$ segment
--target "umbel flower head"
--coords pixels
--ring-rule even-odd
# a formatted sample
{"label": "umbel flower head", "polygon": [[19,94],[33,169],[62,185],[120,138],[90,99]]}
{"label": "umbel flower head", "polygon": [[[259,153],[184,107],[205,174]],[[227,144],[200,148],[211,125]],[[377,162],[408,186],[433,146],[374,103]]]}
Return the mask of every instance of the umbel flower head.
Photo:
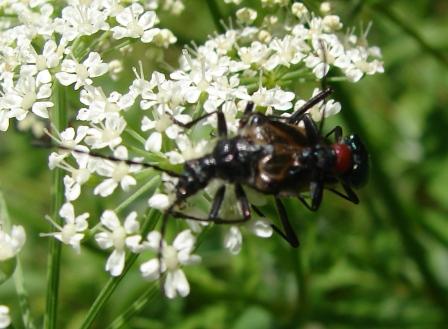
{"label": "umbel flower head", "polygon": [[[204,43],[184,50],[178,61],[179,65],[168,73],[143,71],[142,59],[130,56],[133,45],[142,44],[151,53],[155,47],[165,48],[176,42],[176,35],[160,26],[159,10],[179,14],[185,6],[181,0],[159,1],[75,1],[64,2],[57,8],[47,1],[9,5],[4,10],[15,19],[14,24],[1,26],[0,31],[0,130],[7,131],[11,120],[22,121],[31,115],[45,121],[61,108],[59,94],[69,95],[63,107],[73,122],[59,131],[52,127],[51,137],[62,147],[50,155],[49,166],[66,172],[64,182],[66,202],[60,212],[63,224],[54,225],[58,231],[48,234],[79,251],[83,240],[93,236],[102,249],[110,250],[105,269],[113,276],[122,275],[127,253],[157,252],[163,238],[157,231],[148,235],[134,210],[146,206],[163,211],[169,208],[175,198],[177,178],[161,174],[145,165],[136,165],[140,161],[178,173],[185,162],[210,153],[217,140],[217,115],[210,115],[190,129],[183,129],[181,125],[220,109],[224,115],[230,136],[237,133],[241,117],[248,102],[253,102],[256,110],[268,115],[287,117],[319,91],[322,79],[331,78],[356,82],[365,76],[383,72],[380,49],[368,44],[366,31],[357,36],[354,29],[347,29],[326,3],[321,8],[321,14],[311,12],[301,3],[279,0],[262,0],[261,4],[270,10],[278,5],[284,16],[264,15],[251,8],[237,7],[235,24],[229,24],[224,33],[214,34]],[[182,222],[175,228],[179,231],[171,246],[163,240],[161,256],[142,264],[141,272],[144,277],[153,279],[166,272],[165,291],[169,297],[188,295],[190,288],[183,267],[197,262],[196,237],[208,223]],[[263,218],[242,230],[236,225],[229,228],[223,242],[233,255],[243,248],[243,232],[252,232],[259,237],[268,238],[273,234],[270,218]],[[207,216],[215,189],[209,186],[181,205],[188,214],[203,218]],[[327,97],[310,108],[309,115],[316,121],[344,110],[342,105]],[[88,213],[77,210],[84,198],[105,202],[108,209],[98,218],[90,218],[87,226]],[[131,70],[127,65],[133,61],[135,79],[126,85],[117,78],[120,71]],[[222,212],[241,215],[233,202],[224,202]],[[248,191],[250,203],[264,201],[260,196],[252,197]],[[224,0],[233,6],[242,4],[240,0]],[[124,208],[128,215],[122,223],[119,219]]]}

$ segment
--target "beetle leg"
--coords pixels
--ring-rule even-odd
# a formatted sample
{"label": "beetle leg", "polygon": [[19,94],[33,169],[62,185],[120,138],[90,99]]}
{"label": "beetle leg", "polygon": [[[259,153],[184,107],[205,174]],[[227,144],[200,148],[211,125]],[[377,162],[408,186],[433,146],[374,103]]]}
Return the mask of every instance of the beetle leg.
{"label": "beetle leg", "polygon": [[259,208],[254,205],[251,205],[252,208],[257,215],[261,217],[266,217],[261,211]]}
{"label": "beetle leg", "polygon": [[205,222],[219,224],[238,224],[246,222],[251,218],[247,218],[225,219],[219,217],[213,218],[203,218],[188,214],[183,213],[178,211],[170,211],[170,213],[173,217],[175,219],[187,219],[200,222]]}
{"label": "beetle leg", "polygon": [[273,224],[271,224],[271,227],[291,245],[292,247],[297,248],[300,244],[298,240],[297,236],[289,221],[286,210],[285,209],[280,199],[276,197],[275,199],[277,210],[278,211],[284,232],[276,226]]}
{"label": "beetle leg", "polygon": [[311,211],[315,211],[317,209],[313,209],[311,205],[308,202],[303,196],[299,194],[298,197],[298,198],[302,203],[305,207]]}
{"label": "beetle leg", "polygon": [[[282,226],[284,227],[286,233],[285,233],[279,228],[274,224],[270,224],[274,231],[278,234],[285,240],[293,247],[298,247],[300,244],[294,231],[288,220],[285,209],[284,210],[283,204],[280,203],[280,209],[278,205],[277,206],[278,211],[282,222]],[[252,205],[252,208],[257,215],[261,217],[266,217],[256,206]],[[285,226],[284,221],[285,219],[282,219],[282,216],[286,216],[283,218],[286,218],[286,224]]]}
{"label": "beetle leg", "polygon": [[183,128],[188,129],[189,129],[200,121],[210,116],[219,112],[220,111],[213,111],[209,113],[207,113],[187,123],[185,123],[181,122],[174,118],[174,116],[170,114],[168,114],[173,123]]}
{"label": "beetle leg", "polygon": [[243,115],[246,116],[250,115],[253,112],[254,104],[252,101],[249,101],[247,104]]}
{"label": "beetle leg", "polygon": [[324,184],[321,180],[315,180],[310,182],[310,188],[311,204],[308,203],[304,198],[304,197],[299,194],[298,197],[301,202],[310,210],[312,211],[316,211],[320,206],[322,200]]}
{"label": "beetle leg", "polygon": [[359,199],[357,195],[353,189],[347,184],[343,182],[341,182],[341,184],[346,194],[343,193],[332,188],[328,188],[328,190],[345,199],[355,204],[357,204],[359,203]]}
{"label": "beetle leg", "polygon": [[219,211],[223,201],[225,193],[226,187],[225,185],[222,185],[216,192],[214,197],[212,206],[208,216],[208,220],[212,220],[218,217]]}
{"label": "beetle leg", "polygon": [[241,211],[244,219],[248,220],[251,216],[251,214],[249,202],[245,193],[240,184],[236,184],[235,187],[235,194]]}
{"label": "beetle leg", "polygon": [[189,129],[197,123],[202,120],[216,113],[218,117],[217,122],[218,120],[218,133],[219,137],[226,137],[227,135],[227,126],[223,112],[219,110],[216,111],[213,111],[209,113],[207,113],[187,123],[183,123],[174,118],[175,117],[170,114],[168,114],[170,117],[173,123],[183,128],[188,129]]}
{"label": "beetle leg", "polygon": [[296,111],[288,118],[288,123],[293,124],[295,124],[299,122],[303,119],[303,115],[311,108],[323,100],[330,95],[333,91],[331,88],[326,88],[310,99]]}
{"label": "beetle leg", "polygon": [[217,111],[217,124],[218,136],[221,137],[227,137],[227,126],[224,114],[222,111]]}
{"label": "beetle leg", "polygon": [[341,126],[337,126],[334,128],[329,132],[325,135],[325,138],[327,138],[331,136],[333,133],[335,136],[335,140],[338,144],[339,143],[342,141],[342,137],[343,133],[342,128]]}
{"label": "beetle leg", "polygon": [[311,204],[312,209],[316,210],[318,209],[320,205],[322,200],[323,192],[324,185],[322,181],[318,180],[315,181],[310,183]]}

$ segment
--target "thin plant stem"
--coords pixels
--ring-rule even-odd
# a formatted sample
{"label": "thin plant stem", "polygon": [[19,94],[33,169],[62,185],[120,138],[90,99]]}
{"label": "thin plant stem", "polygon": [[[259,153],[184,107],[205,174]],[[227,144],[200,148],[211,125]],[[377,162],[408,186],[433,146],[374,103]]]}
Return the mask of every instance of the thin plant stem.
{"label": "thin plant stem", "polygon": [[14,274],[14,280],[16,291],[18,298],[21,311],[22,319],[25,329],[35,329],[34,321],[32,316],[30,307],[29,302],[29,296],[24,284],[23,273],[20,260],[17,256],[17,263],[16,268]]}
{"label": "thin plant stem", "polygon": [[[107,302],[112,295],[115,290],[121,282],[126,275],[137,259],[139,255],[137,254],[130,254],[126,259],[125,264],[126,264],[122,274],[117,277],[110,278],[99,294],[89,310],[84,321],[79,328],[84,329],[90,328],[97,317],[106,305]],[[148,213],[145,217],[144,223],[142,227],[142,236],[146,236],[147,233],[153,228],[154,228],[160,216],[159,212],[151,208]]]}
{"label": "thin plant stem", "polygon": [[206,3],[208,7],[213,20],[216,28],[219,33],[223,33],[226,31],[225,30],[222,24],[222,16],[218,5],[216,1],[217,0],[205,0]]}
{"label": "thin plant stem", "polygon": [[[16,267],[14,273],[14,280],[15,286],[20,308],[23,324],[26,329],[32,329],[36,328],[31,313],[29,302],[28,294],[25,287],[23,277],[23,273],[20,260],[18,256],[16,256]],[[2,221],[6,228],[9,229],[11,228],[11,222],[9,214],[6,203],[3,194],[0,190],[0,224]]]}
{"label": "thin plant stem", "polygon": [[84,57],[92,51],[95,50],[94,48],[109,37],[111,33],[110,31],[106,31],[108,32],[103,32],[101,36],[97,38],[87,47],[81,53],[78,57],[79,60],[83,59]]}
{"label": "thin plant stem", "polygon": [[[60,281],[60,263],[62,248],[60,242],[55,239],[50,239],[49,244],[49,251],[47,269],[46,311],[44,317],[44,328],[48,329],[52,329],[56,328],[58,309],[59,279]],[[59,83],[55,81],[53,87],[53,100],[54,106],[51,119],[53,127],[59,131],[63,130],[67,123],[65,92],[64,88]],[[59,221],[59,217],[58,213],[64,200],[63,171],[57,167],[53,172],[52,201],[52,217],[55,221]]]}
{"label": "thin plant stem", "polygon": [[151,285],[151,286],[147,288],[141,296],[134,302],[122,313],[114,319],[112,323],[106,328],[109,329],[117,329],[121,328],[127,324],[128,324],[130,319],[134,316],[151,300],[157,295],[159,295],[156,283]]}
{"label": "thin plant stem", "polygon": [[129,128],[126,128],[125,131],[127,134],[135,140],[143,145],[145,144],[146,140],[145,138],[144,138],[134,130]]}
{"label": "thin plant stem", "polygon": [[340,100],[344,105],[344,109],[341,113],[344,120],[352,130],[362,136],[371,156],[371,178],[372,184],[376,191],[375,196],[381,200],[385,207],[391,221],[397,230],[406,251],[415,264],[422,277],[426,283],[427,287],[434,302],[440,306],[442,310],[448,309],[448,292],[439,281],[435,274],[431,271],[430,262],[427,251],[422,244],[413,233],[413,225],[417,222],[414,217],[419,215],[407,210],[398,196],[399,194],[394,189],[392,182],[392,178],[388,176],[380,161],[378,161],[380,154],[374,144],[369,142],[369,134],[362,124],[360,119],[353,107],[351,100],[341,83],[333,86]]}

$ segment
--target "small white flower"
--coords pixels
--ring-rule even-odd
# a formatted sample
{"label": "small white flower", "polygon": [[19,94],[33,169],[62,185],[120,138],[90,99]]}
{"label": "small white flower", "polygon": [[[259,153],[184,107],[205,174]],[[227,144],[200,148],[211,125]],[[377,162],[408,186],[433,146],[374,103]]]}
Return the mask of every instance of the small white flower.
{"label": "small white flower", "polygon": [[[200,261],[199,255],[192,255],[195,245],[196,240],[190,230],[184,230],[178,234],[174,240],[172,245],[168,245],[165,241],[162,241],[162,253],[161,264],[158,259],[152,259],[140,265],[140,270],[143,277],[152,280],[158,279],[160,273],[167,273],[164,286],[164,292],[168,298],[174,298],[178,294],[183,297],[187,296],[190,291],[190,287],[181,266],[196,264]],[[147,237],[147,243],[150,248],[156,251],[160,250],[159,249],[161,237],[158,231],[151,231]]]}
{"label": "small white flower", "polygon": [[316,78],[321,79],[329,72],[331,64],[342,69],[346,68],[349,64],[349,60],[345,53],[343,45],[341,43],[335,35],[327,35],[326,39],[320,38],[313,38],[312,43],[315,53],[310,53],[304,61],[307,67],[312,68],[314,75],[315,73]]}
{"label": "small white flower", "polygon": [[169,30],[168,29],[164,29],[154,28],[154,34],[152,42],[157,46],[165,48],[168,48],[169,46],[177,41],[177,39],[173,33]]}
{"label": "small white flower", "polygon": [[164,0],[162,9],[168,11],[172,14],[174,15],[178,15],[185,9],[185,5],[183,4],[182,0]]}
{"label": "small white flower", "polygon": [[[133,165],[129,165],[121,161],[101,160],[97,162],[96,170],[99,175],[108,177],[94,189],[94,194],[105,197],[113,193],[119,184],[124,191],[128,191],[130,187],[136,184],[138,182],[130,174],[134,173],[140,170],[140,166]],[[113,154],[115,158],[124,160],[128,159],[128,152],[125,146],[118,146]]]}
{"label": "small white flower", "polygon": [[237,10],[236,15],[238,21],[244,24],[250,24],[254,22],[257,17],[257,12],[254,10],[250,8],[245,7]]}
{"label": "small white flower", "polygon": [[11,320],[8,307],[4,305],[0,305],[0,329],[2,329],[6,328],[11,324]]}
{"label": "small white flower", "polygon": [[160,193],[156,193],[152,195],[148,201],[149,207],[154,208],[162,211],[167,209],[171,204],[172,198],[165,194]]}
{"label": "small white flower", "polygon": [[11,258],[15,257],[19,252],[24,244],[26,239],[26,235],[23,226],[18,226],[14,225],[11,230],[10,234],[6,233],[1,224],[0,226],[0,261],[4,261]]}
{"label": "small white flower", "polygon": [[26,66],[28,71],[33,75],[39,72],[46,71],[48,74],[48,69],[58,66],[63,56],[64,47],[66,43],[65,40],[61,40],[59,47],[53,40],[48,40],[44,45],[42,52],[42,54],[38,54],[34,48],[31,44],[26,46],[21,49],[24,59],[27,64]]}
{"label": "small white flower", "polygon": [[120,144],[122,140],[121,135],[126,127],[126,122],[123,117],[119,116],[107,116],[104,121],[99,123],[98,125],[92,124],[92,128],[88,129],[88,135],[85,139],[85,142],[90,145],[93,149],[97,149],[107,147],[114,148]]}
{"label": "small white flower", "polygon": [[210,144],[209,142],[205,140],[195,143],[185,135],[179,135],[176,140],[178,151],[170,151],[165,154],[169,159],[171,163],[176,164],[183,163],[186,161],[197,158],[204,155],[207,151]]}
{"label": "small white flower", "polygon": [[62,34],[65,39],[72,41],[76,38],[85,35],[91,35],[101,30],[106,30],[110,28],[106,21],[107,15],[98,8],[98,4],[96,1],[88,5],[77,5],[65,7],[62,11],[62,18],[55,18],[55,28],[58,33]]}
{"label": "small white flower", "polygon": [[287,67],[291,65],[298,64],[305,56],[305,52],[308,51],[308,47],[303,40],[287,35],[282,39],[275,39],[271,41],[270,45],[270,49],[274,51],[274,52],[263,66],[268,70],[272,70],[279,65],[283,65]]}
{"label": "small white flower", "polygon": [[56,135],[50,134],[48,131],[47,133],[56,143],[56,145],[60,145],[62,148],[57,152],[52,152],[49,157],[49,168],[53,169],[56,167],[60,167],[68,171],[72,171],[73,167],[67,163],[62,163],[65,158],[71,153],[75,155],[80,153],[73,151],[78,150],[82,152],[88,152],[89,150],[87,146],[78,144],[85,138],[89,129],[87,126],[79,126],[75,132],[74,128],[70,127],[66,129],[60,133],[56,131]]}
{"label": "small white flower", "polygon": [[246,64],[245,68],[249,68],[251,64],[256,64],[260,66],[264,64],[269,55],[270,51],[267,45],[258,41],[253,41],[249,47],[242,47],[238,48],[238,54],[242,63]]}
{"label": "small white flower", "polygon": [[70,150],[78,150],[84,152],[88,152],[88,147],[81,145],[79,145],[83,140],[86,136],[89,128],[86,126],[79,126],[76,130],[72,127],[69,127],[60,133],[56,131],[56,135],[49,135],[57,144]]}
{"label": "small white flower", "polygon": [[105,268],[112,276],[119,276],[123,271],[125,263],[125,252],[127,248],[132,252],[138,252],[142,250],[142,246],[140,243],[141,237],[139,233],[140,227],[139,223],[137,220],[137,212],[132,212],[126,217],[123,226],[114,211],[107,210],[101,215],[102,232],[96,234],[95,239],[100,247],[103,249],[109,249],[113,248],[113,250],[107,261]]}
{"label": "small white flower", "polygon": [[[224,238],[224,247],[229,250],[229,252],[235,255],[239,253],[242,246],[243,238],[239,227],[235,226],[231,226]],[[256,220],[252,220],[246,224],[240,226],[246,228],[252,233],[257,236],[263,238],[268,238],[272,236],[273,232],[272,226],[270,224],[267,219],[260,219]]]}
{"label": "small white flower", "polygon": [[73,59],[66,59],[62,62],[61,67],[61,72],[56,73],[56,77],[62,85],[67,86],[75,83],[74,89],[76,90],[85,85],[89,85],[93,82],[91,78],[95,78],[104,74],[108,71],[108,63],[103,63],[99,54],[95,52],[90,52],[87,59],[80,63]]}
{"label": "small white flower", "polygon": [[296,2],[294,2],[291,8],[292,13],[297,17],[300,19],[303,17],[308,14],[308,10],[304,4]]}
{"label": "small white flower", "polygon": [[[143,117],[141,127],[142,131],[150,131],[150,134],[147,139],[145,145],[145,150],[153,152],[159,152],[161,151],[163,135],[165,135],[171,139],[176,139],[178,135],[182,129],[177,125],[173,124],[171,116],[165,113],[160,113],[157,109],[151,112],[154,118],[152,121],[148,116]],[[178,114],[173,117],[180,122],[187,122],[191,121],[191,117],[187,115]]]}
{"label": "small white flower", "polygon": [[292,101],[296,95],[294,93],[285,91],[279,88],[269,89],[269,90],[261,86],[252,96],[252,100],[255,104],[259,106],[270,107],[277,110],[282,111],[289,110],[292,106]]}
{"label": "small white flower", "polygon": [[69,245],[78,253],[80,253],[80,242],[85,236],[84,232],[87,230],[88,226],[87,219],[90,215],[88,213],[84,213],[78,216],[75,216],[74,208],[71,203],[65,203],[61,208],[59,212],[60,217],[63,218],[65,223],[61,226],[55,222],[49,217],[46,218],[59,230],[58,232],[42,234],[42,236],[51,236],[55,238],[65,244]]}
{"label": "small white flower", "polygon": [[70,175],[66,175],[63,180],[65,189],[65,196],[68,201],[73,201],[77,199],[80,195],[81,191],[81,186],[88,181],[91,175],[96,169],[98,161],[93,160],[90,155],[76,152],[73,152],[73,156],[75,159],[78,166],[77,168],[64,160],[60,160],[59,154],[53,153],[50,157],[50,166],[57,166],[65,170],[70,173]]}
{"label": "small white flower", "polygon": [[120,101],[122,95],[117,92],[113,92],[107,97],[101,87],[95,87],[90,85],[86,85],[81,91],[80,101],[89,108],[82,108],[78,111],[77,120],[90,121],[93,123],[98,123],[103,120],[108,116],[115,116],[119,114],[121,110],[124,110],[123,104]]}
{"label": "small white flower", "polygon": [[51,96],[51,77],[47,71],[43,71],[41,75],[38,75],[39,80],[29,75],[21,74],[15,86],[6,89],[2,104],[4,108],[10,109],[8,115],[11,118],[15,117],[18,120],[24,120],[30,110],[31,111],[38,116],[45,119],[49,118],[48,108],[52,107],[53,103],[47,99]]}
{"label": "small white flower", "polygon": [[156,13],[152,11],[148,11],[144,12],[144,8],[138,3],[133,3],[132,5],[126,8],[116,15],[117,22],[121,25],[112,28],[114,39],[120,39],[125,37],[140,38],[142,42],[147,43],[151,42],[158,31],[152,28],[158,21]]}
{"label": "small white flower", "polygon": [[378,73],[383,73],[384,71],[383,63],[376,59],[369,61],[369,50],[361,47],[359,47],[347,51],[347,56],[350,60],[352,64],[347,67],[344,71],[347,76],[352,82],[356,82],[360,80],[364,74],[371,75]]}

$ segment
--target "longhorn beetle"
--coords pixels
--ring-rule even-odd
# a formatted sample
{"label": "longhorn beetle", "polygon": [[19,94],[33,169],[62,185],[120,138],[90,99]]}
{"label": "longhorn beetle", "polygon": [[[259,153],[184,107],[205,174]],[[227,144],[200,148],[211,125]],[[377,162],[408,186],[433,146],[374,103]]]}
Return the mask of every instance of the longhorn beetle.
{"label": "longhorn beetle", "polygon": [[[186,124],[181,123],[173,119],[174,123],[187,129],[206,117],[216,114],[219,139],[212,152],[202,157],[184,162],[184,170],[178,177],[175,200],[165,212],[162,227],[162,237],[166,228],[167,218],[171,213],[174,217],[223,224],[232,224],[245,222],[251,218],[251,207],[242,186],[248,186],[262,193],[274,196],[283,229],[271,224],[274,230],[278,233],[293,247],[297,247],[299,242],[288,218],[280,197],[285,196],[296,196],[309,209],[314,211],[319,208],[325,188],[356,204],[360,201],[353,189],[361,186],[366,182],[368,175],[368,153],[358,136],[354,135],[342,138],[342,127],[337,126],[325,136],[321,136],[321,130],[306,112],[312,107],[322,101],[331,93],[331,89],[327,88],[309,100],[288,118],[264,115],[253,111],[254,104],[249,102],[241,119],[237,135],[228,138],[226,122],[223,113],[219,110],[204,115]],[[234,184],[235,193],[242,217],[237,219],[224,219],[219,217],[219,211],[224,198],[226,188],[223,184],[216,192],[207,218],[201,218],[179,212],[174,208],[186,199],[206,187],[209,182],[215,177]],[[306,201],[302,194],[305,190],[310,192],[311,204]],[[340,183],[345,192],[340,192],[334,188],[335,183]],[[335,143],[330,142],[329,137],[335,134]],[[257,207],[251,206],[254,211],[261,214]],[[298,126],[298,122],[303,122],[304,128]]]}

